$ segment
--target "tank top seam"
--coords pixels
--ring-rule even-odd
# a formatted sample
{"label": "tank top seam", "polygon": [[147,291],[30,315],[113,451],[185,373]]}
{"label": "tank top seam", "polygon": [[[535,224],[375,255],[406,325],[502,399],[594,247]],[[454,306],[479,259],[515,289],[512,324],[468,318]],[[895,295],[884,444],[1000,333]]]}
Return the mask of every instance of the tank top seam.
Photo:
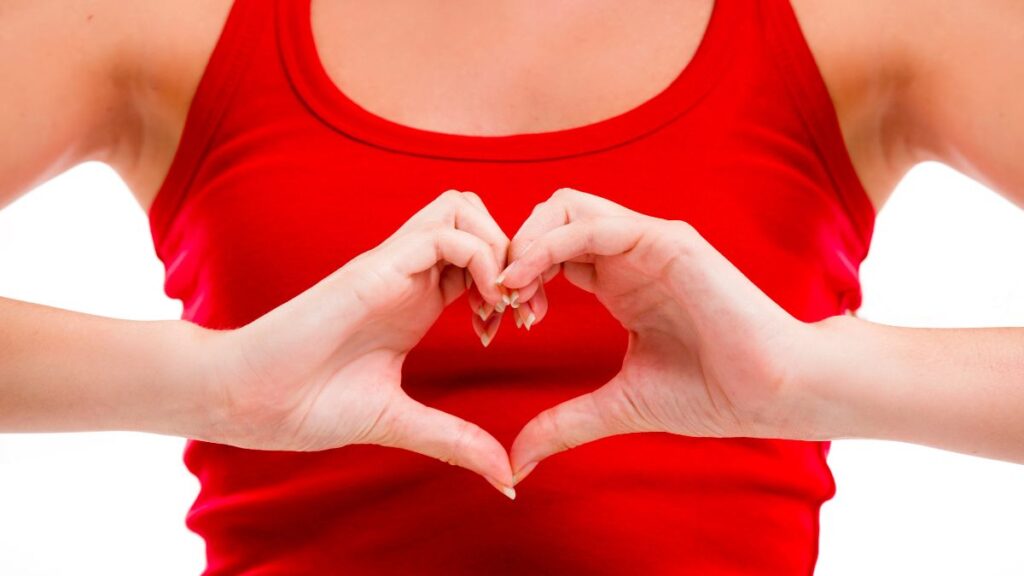
{"label": "tank top seam", "polygon": [[858,262],[865,258],[870,247],[875,211],[854,166],[842,134],[836,109],[820,70],[789,0],[769,0],[757,3],[764,27],[763,40],[770,50],[769,58],[797,111],[804,129],[811,138],[817,154],[822,160],[838,202],[854,229],[858,243]]}
{"label": "tank top seam", "polygon": [[470,135],[421,129],[389,120],[362,107],[353,101],[329,78],[317,53],[309,17],[311,0],[278,0],[277,36],[279,52],[291,90],[304,108],[327,128],[359,143],[389,152],[436,159],[475,162],[533,162],[554,161],[604,152],[639,141],[671,125],[691,112],[718,86],[735,59],[731,25],[737,20],[740,9],[732,0],[715,0],[711,15],[694,54],[666,87],[646,100],[619,114],[583,125],[552,131],[503,135]]}
{"label": "tank top seam", "polygon": [[162,261],[165,257],[164,246],[172,229],[172,225],[191,197],[192,184],[212,145],[230,104],[238,90],[241,79],[253,59],[243,47],[245,39],[260,32],[254,17],[253,3],[259,0],[233,0],[217,39],[204,67],[188,108],[181,135],[168,170],[150,207],[148,217],[156,251]]}

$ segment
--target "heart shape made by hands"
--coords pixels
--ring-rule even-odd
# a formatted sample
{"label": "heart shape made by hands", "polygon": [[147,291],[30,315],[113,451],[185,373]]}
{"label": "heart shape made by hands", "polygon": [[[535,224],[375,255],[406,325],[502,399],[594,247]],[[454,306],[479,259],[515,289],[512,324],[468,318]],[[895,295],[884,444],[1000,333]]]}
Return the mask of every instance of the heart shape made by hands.
{"label": "heart shape made by hands", "polygon": [[508,244],[507,266],[496,279],[504,299],[492,306],[472,286],[472,275],[465,271],[474,326],[485,347],[493,336],[502,311],[511,307],[519,325],[530,327],[545,316],[548,303],[542,286],[561,271],[570,283],[594,295],[629,332],[629,345],[619,373],[600,388],[543,411],[526,424],[513,443],[508,458],[513,471],[513,485],[523,480],[545,457],[611,435],[655,431],[697,436],[777,437],[792,410],[792,400],[780,401],[804,325],[775,303],[684,221],[661,219],[635,212],[604,198],[565,187],[537,206]]}
{"label": "heart shape made by hands", "polygon": [[[794,393],[795,365],[819,334],[776,304],[686,222],[641,214],[602,197],[564,187],[536,206],[510,241],[475,194],[450,190],[422,209],[380,245],[353,258],[315,286],[244,327],[224,334],[210,354],[224,365],[214,397],[231,399],[210,440],[241,447],[274,450],[320,450],[352,444],[373,444],[410,450],[476,471],[507,496],[545,457],[611,435],[654,431],[696,436],[792,437],[805,431],[793,429],[803,415],[817,413],[805,395]],[[468,290],[476,329],[485,346],[493,336],[502,307],[512,307],[526,326],[542,321],[548,308],[542,285],[560,271],[574,285],[592,294],[628,332],[628,346],[619,372],[602,387],[540,412],[521,429],[509,451],[482,427],[411,399],[401,387],[402,362],[447,306]]]}

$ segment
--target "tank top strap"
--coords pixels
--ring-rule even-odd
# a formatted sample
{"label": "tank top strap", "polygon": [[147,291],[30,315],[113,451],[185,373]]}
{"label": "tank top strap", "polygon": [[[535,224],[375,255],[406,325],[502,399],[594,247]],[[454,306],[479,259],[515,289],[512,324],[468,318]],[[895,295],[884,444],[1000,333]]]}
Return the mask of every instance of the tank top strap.
{"label": "tank top strap", "polygon": [[169,169],[150,207],[148,217],[158,254],[170,224],[184,200],[195,174],[224,115],[235,96],[242,78],[255,58],[252,49],[261,34],[271,31],[274,16],[273,3],[268,0],[234,0],[207,61],[189,106],[182,132]]}
{"label": "tank top strap", "polygon": [[854,224],[862,244],[863,258],[869,247],[876,215],[874,209],[853,164],[844,140],[834,103],[790,0],[761,0],[755,2],[762,36],[762,40],[785,88],[791,97],[818,149],[818,153],[827,168],[844,209]]}

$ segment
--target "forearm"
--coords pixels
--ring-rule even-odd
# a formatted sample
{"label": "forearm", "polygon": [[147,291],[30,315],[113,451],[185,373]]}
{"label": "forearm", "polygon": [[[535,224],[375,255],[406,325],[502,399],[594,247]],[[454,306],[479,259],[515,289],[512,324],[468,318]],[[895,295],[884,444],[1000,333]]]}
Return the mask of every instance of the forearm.
{"label": "forearm", "polygon": [[816,404],[811,412],[813,435],[822,439],[845,438],[874,438],[911,442],[985,457],[1024,462],[1024,328],[910,328],[884,325],[848,316],[836,316],[811,325],[813,338],[799,389]]}
{"label": "forearm", "polygon": [[206,385],[207,373],[202,353],[211,332],[186,321],[141,321],[119,320],[0,298],[0,432],[33,432],[131,430],[200,438],[210,426],[212,402]]}

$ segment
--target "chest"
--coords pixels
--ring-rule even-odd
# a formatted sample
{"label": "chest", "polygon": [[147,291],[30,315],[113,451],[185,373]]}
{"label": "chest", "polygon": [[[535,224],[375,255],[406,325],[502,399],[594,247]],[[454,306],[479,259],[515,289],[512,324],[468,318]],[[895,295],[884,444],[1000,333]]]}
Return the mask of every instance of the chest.
{"label": "chest", "polygon": [[390,120],[418,128],[449,133],[491,135],[551,131],[588,124],[629,110],[663,90],[686,67],[699,47],[712,12],[713,0],[642,0],[627,3],[602,0],[590,2],[455,1],[451,2],[407,2],[397,11],[392,3],[313,0],[311,7],[312,29],[318,55],[333,83],[363,108]]}

